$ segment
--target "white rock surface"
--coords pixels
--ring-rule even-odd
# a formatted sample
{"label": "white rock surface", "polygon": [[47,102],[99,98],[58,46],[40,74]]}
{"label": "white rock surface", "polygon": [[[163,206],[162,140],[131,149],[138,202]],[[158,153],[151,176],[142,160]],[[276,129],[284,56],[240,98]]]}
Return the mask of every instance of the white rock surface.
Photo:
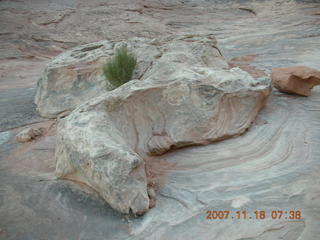
{"label": "white rock surface", "polygon": [[[59,177],[83,182],[97,190],[104,199],[114,208],[124,213],[142,214],[147,211],[150,205],[147,188],[150,180],[146,168],[149,156],[163,154],[171,149],[198,144],[205,144],[238,135],[248,129],[258,112],[265,104],[270,91],[270,79],[266,78],[254,79],[247,73],[238,68],[227,70],[220,69],[224,64],[220,57],[218,61],[199,58],[199,49],[205,50],[206,42],[200,42],[193,37],[178,40],[164,52],[157,62],[152,65],[143,76],[143,81],[134,80],[127,83],[84,104],[73,111],[70,115],[59,122],[56,153],[57,166],[55,171]],[[193,54],[185,51],[189,44],[198,50]]]}

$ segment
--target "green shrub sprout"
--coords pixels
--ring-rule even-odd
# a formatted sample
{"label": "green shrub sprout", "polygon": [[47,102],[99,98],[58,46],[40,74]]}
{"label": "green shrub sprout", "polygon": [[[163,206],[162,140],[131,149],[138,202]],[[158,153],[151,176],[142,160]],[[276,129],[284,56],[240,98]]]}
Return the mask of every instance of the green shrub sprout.
{"label": "green shrub sprout", "polygon": [[132,76],[137,64],[137,59],[133,54],[128,51],[126,47],[121,47],[116,50],[116,53],[114,57],[103,65],[103,71],[106,78],[114,87],[118,87],[132,79]]}

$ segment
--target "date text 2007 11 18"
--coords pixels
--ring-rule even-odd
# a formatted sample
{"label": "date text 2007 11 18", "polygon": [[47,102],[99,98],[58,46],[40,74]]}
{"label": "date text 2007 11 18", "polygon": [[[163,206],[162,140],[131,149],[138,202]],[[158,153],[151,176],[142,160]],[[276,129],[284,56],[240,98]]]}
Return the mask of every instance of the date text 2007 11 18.
{"label": "date text 2007 11 18", "polygon": [[264,211],[266,210],[261,210],[253,211],[253,213],[249,213],[245,210],[237,211],[233,212],[228,210],[215,210],[211,211],[207,211],[206,219],[211,220],[235,219],[253,219],[262,220],[267,218],[276,219],[282,219],[297,220],[302,218],[300,210],[290,210],[286,211],[280,210],[273,210],[269,212]]}

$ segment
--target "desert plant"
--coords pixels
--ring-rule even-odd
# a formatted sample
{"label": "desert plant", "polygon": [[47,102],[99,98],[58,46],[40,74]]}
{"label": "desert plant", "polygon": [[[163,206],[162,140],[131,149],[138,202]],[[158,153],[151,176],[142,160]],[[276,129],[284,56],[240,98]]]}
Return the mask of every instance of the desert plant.
{"label": "desert plant", "polygon": [[137,64],[137,60],[134,54],[130,53],[127,49],[126,47],[121,47],[116,50],[116,53],[114,57],[103,65],[103,71],[106,78],[113,86],[118,87],[132,79],[133,72]]}

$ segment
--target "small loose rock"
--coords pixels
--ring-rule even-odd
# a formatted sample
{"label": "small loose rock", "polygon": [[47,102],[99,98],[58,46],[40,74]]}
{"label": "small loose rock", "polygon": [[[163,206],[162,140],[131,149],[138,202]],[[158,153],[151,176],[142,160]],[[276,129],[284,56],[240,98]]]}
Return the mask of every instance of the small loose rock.
{"label": "small loose rock", "polygon": [[27,128],[23,130],[16,135],[16,139],[17,141],[22,143],[30,141],[34,139],[38,136],[42,135],[43,131],[43,128]]}
{"label": "small loose rock", "polygon": [[295,67],[279,68],[274,68],[271,73],[272,82],[275,88],[282,92],[304,96],[310,96],[312,88],[317,85],[320,85],[320,71],[308,67],[302,66],[293,66]]}

